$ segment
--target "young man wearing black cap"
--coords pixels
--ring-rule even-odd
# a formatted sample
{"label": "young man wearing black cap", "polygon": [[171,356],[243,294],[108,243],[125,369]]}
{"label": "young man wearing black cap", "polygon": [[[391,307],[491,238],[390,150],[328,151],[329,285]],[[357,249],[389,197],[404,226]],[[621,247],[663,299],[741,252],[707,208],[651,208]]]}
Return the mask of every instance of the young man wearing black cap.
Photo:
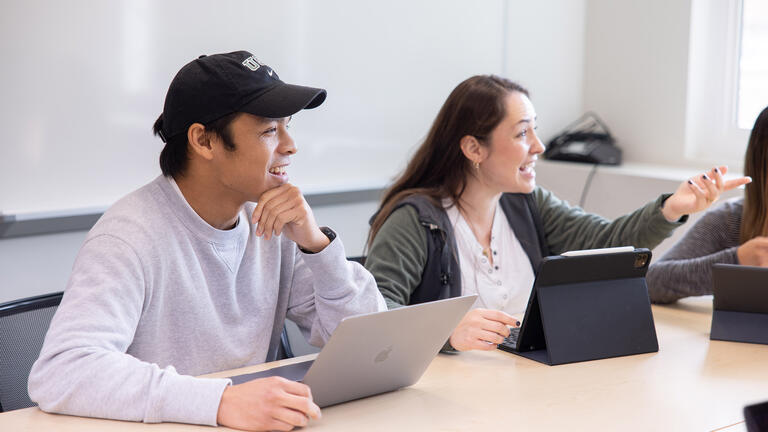
{"label": "young man wearing black cap", "polygon": [[343,316],[386,309],[372,276],[360,266],[346,261],[343,245],[329,228],[320,228],[299,190],[287,182],[286,168],[296,148],[286,129],[291,116],[302,109],[318,107],[326,96],[325,90],[284,84],[272,69],[245,51],[201,57],[183,67],[171,83],[155,132],[167,143],[160,156],[163,175],[114,204],[90,231],[75,263],[66,291],[29,378],[29,395],[44,411],[146,422],[166,421],[230,426],[243,429],[289,430],[320,414],[306,385],[274,377],[233,386],[229,380],[193,378],[197,375],[274,360],[278,354],[280,335],[285,317],[294,320],[315,345],[323,345]]}

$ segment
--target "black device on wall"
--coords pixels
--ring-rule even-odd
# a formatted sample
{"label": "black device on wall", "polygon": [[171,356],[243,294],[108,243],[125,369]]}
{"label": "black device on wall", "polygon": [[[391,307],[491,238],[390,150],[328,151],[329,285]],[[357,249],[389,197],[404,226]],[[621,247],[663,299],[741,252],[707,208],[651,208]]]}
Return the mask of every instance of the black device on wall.
{"label": "black device on wall", "polygon": [[544,153],[545,159],[580,162],[596,164],[620,165],[622,152],[615,144],[615,140],[602,120],[594,112],[587,112],[574,122],[567,126],[563,132],[550,140]]}

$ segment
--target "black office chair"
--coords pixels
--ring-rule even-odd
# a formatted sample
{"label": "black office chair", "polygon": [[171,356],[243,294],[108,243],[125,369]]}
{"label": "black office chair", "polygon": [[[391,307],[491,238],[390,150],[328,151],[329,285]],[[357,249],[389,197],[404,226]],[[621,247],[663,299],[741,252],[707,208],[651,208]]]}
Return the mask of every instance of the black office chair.
{"label": "black office chair", "polygon": [[35,406],[28,396],[27,384],[30,370],[34,362],[38,357],[51,320],[61,300],[63,292],[27,298],[0,304],[0,412]]}
{"label": "black office chair", "polygon": [[[291,345],[291,339],[290,334],[293,334],[294,339],[302,336],[297,329],[289,333],[287,325],[285,326],[281,334],[281,348],[278,354],[278,359],[292,358],[295,356]],[[302,340],[301,347],[303,352],[301,355],[319,351],[321,349],[309,345]],[[366,256],[355,256],[353,257],[347,257],[348,260],[360,263],[361,265],[365,265]]]}

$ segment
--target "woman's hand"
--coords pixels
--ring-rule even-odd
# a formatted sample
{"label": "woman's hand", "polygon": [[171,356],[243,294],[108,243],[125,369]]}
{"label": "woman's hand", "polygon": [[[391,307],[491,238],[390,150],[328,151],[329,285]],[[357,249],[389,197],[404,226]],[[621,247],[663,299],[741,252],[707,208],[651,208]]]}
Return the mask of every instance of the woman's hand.
{"label": "woman's hand", "polygon": [[722,178],[727,172],[727,165],[714,168],[708,172],[694,177],[682,183],[673,195],[664,202],[662,209],[662,213],[669,222],[674,222],[678,220],[684,215],[699,212],[709,207],[724,192],[749,183],[753,180],[749,177],[742,177],[726,181]]}
{"label": "woman's hand", "polygon": [[749,240],[737,248],[737,255],[739,264],[753,266],[768,267],[768,237],[759,236]]}
{"label": "woman's hand", "polygon": [[485,309],[472,309],[462,319],[452,334],[449,340],[451,346],[460,351],[473,350],[473,349],[484,350],[491,350],[496,348],[510,333],[508,326],[517,327],[521,326],[519,320],[501,311]]}

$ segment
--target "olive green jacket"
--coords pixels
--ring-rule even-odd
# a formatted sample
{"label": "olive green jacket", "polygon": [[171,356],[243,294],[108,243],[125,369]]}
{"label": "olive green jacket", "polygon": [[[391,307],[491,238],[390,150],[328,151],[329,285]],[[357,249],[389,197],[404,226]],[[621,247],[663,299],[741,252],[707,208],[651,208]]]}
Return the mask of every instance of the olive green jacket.
{"label": "olive green jacket", "polygon": [[[687,220],[687,215],[675,222],[669,223],[661,212],[662,204],[670,195],[664,195],[629,214],[611,221],[597,215],[591,214],[558,198],[548,190],[538,187],[532,192],[542,224],[541,230],[547,248],[553,256],[569,250],[587,249],[630,245],[652,249],[656,246]],[[373,275],[390,309],[409,304],[411,295],[420,285],[428,254],[427,241],[428,231],[420,221],[416,209],[411,206],[402,206],[393,212],[383,224],[369,248],[365,266]],[[445,244],[453,244],[450,238]]]}

